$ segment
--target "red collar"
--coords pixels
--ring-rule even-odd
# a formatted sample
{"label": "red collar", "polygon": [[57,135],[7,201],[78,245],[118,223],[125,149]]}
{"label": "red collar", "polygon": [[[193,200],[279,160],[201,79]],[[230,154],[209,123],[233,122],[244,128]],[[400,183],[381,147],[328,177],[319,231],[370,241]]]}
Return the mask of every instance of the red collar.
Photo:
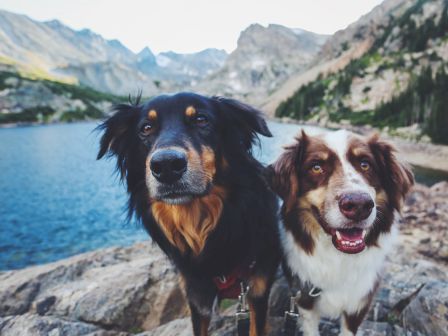
{"label": "red collar", "polygon": [[219,299],[237,299],[241,291],[240,282],[247,282],[249,278],[252,274],[253,269],[255,265],[255,260],[249,264],[245,265],[240,265],[231,271],[229,274],[216,277],[213,278],[213,281],[218,290],[218,295]]}

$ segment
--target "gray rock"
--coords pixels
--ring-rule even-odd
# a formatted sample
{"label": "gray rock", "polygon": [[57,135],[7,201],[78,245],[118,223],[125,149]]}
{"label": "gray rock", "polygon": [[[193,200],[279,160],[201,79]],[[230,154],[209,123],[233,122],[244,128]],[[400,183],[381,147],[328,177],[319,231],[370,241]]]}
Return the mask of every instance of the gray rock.
{"label": "gray rock", "polygon": [[426,284],[418,293],[415,297],[403,311],[402,316],[402,323],[406,328],[420,332],[427,335],[442,336],[446,336],[448,333],[448,283],[440,281],[433,281]]}
{"label": "gray rock", "polygon": [[27,313],[23,315],[4,317],[0,318],[0,334],[3,336],[53,336],[73,336],[84,335],[99,331],[99,327],[89,324],[77,321],[72,321],[52,316],[41,316]]}
{"label": "gray rock", "polygon": [[179,285],[178,276],[171,264],[158,249],[147,244],[141,243],[129,248],[111,248],[74,257],[63,261],[21,270],[0,273],[0,316],[22,315],[26,313],[41,316],[61,316],[70,320],[81,321],[106,328],[122,331],[137,330],[148,330],[173,319],[185,316],[187,312],[186,303]]}

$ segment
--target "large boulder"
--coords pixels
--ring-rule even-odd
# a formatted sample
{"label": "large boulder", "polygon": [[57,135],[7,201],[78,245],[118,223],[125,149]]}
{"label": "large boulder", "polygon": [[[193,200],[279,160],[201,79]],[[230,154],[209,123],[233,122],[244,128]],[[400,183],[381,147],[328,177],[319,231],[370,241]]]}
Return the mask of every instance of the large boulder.
{"label": "large boulder", "polygon": [[[157,248],[147,243],[140,243],[132,247],[122,248],[111,248],[81,255],[51,264],[14,271],[0,273],[0,319],[0,333],[3,334],[2,327],[6,323],[22,324],[23,313],[35,318],[52,316],[61,317],[70,321],[78,321],[109,330],[128,331],[136,332],[153,328],[173,319],[185,316],[188,312],[185,299],[179,284],[179,277],[172,265]],[[50,320],[42,318],[40,324],[46,324]]]}

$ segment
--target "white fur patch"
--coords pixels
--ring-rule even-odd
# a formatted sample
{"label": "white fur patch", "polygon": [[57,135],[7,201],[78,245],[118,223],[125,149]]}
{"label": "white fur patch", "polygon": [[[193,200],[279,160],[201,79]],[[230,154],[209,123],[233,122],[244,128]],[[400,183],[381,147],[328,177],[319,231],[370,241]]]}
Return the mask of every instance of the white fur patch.
{"label": "white fur patch", "polygon": [[354,313],[361,309],[365,303],[363,299],[369,294],[378,278],[385,258],[393,246],[397,236],[396,225],[393,225],[390,233],[380,235],[378,242],[379,247],[368,247],[363,251],[354,255],[341,252],[335,248],[329,235],[321,231],[315,242],[315,248],[312,255],[308,255],[297,245],[292,234],[281,227],[281,236],[283,243],[283,247],[288,264],[293,273],[299,276],[302,281],[308,281],[323,290],[315,307],[324,316],[331,318],[338,318],[343,312]]}
{"label": "white fur patch", "polygon": [[[336,153],[341,164],[342,168],[344,182],[342,188],[338,191],[340,195],[347,192],[354,192],[367,193],[374,201],[376,197],[376,190],[372,186],[368,184],[364,177],[356,170],[348,159],[347,154],[350,136],[355,136],[345,130],[340,130],[335,132],[325,134],[324,139],[326,145]],[[327,223],[332,223],[334,228],[339,227],[343,227],[347,220],[342,214],[339,209],[338,203],[331,197],[329,201],[326,205],[326,211],[323,215]],[[366,228],[372,225],[377,215],[376,207],[374,207],[368,217],[359,223],[359,226]],[[338,195],[332,195],[337,197]]]}

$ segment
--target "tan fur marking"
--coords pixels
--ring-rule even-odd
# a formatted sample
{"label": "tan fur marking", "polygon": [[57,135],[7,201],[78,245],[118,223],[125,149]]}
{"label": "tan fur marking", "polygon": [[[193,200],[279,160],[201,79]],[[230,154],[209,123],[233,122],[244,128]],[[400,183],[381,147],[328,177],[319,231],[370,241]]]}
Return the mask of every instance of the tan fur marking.
{"label": "tan fur marking", "polygon": [[226,158],[224,157],[222,157],[221,162],[221,166],[223,171],[224,170],[228,169],[229,165],[229,164]]}
{"label": "tan fur marking", "polygon": [[211,148],[206,146],[202,146],[201,149],[202,149],[201,158],[202,164],[205,172],[207,176],[211,180],[212,180],[216,172],[215,156],[214,152]]}
{"label": "tan fur marking", "polygon": [[262,276],[255,276],[250,279],[250,291],[251,296],[257,297],[261,297],[265,294],[267,287],[267,281],[266,277]]}
{"label": "tan fur marking", "polygon": [[301,208],[301,217],[297,221],[301,221],[306,232],[308,232],[313,238],[317,238],[319,232],[321,228],[321,226],[315,217],[312,211],[312,206],[317,207],[321,212],[324,206],[326,189],[327,188],[321,187],[317,189],[312,190],[300,198],[299,197],[298,204],[300,210]]}
{"label": "tan fur marking", "polygon": [[148,117],[151,121],[155,121],[157,118],[157,114],[156,110],[153,109],[148,112]]}
{"label": "tan fur marking", "polygon": [[388,201],[388,197],[385,191],[384,190],[380,190],[380,191],[376,193],[375,202],[377,206],[382,206],[387,205]]}
{"label": "tan fur marking", "polygon": [[256,312],[252,304],[249,302],[250,320],[250,325],[249,336],[259,336],[257,335],[256,326]]}
{"label": "tan fur marking", "polygon": [[210,322],[210,318],[205,317],[201,317],[200,334],[202,336],[207,336],[208,334],[208,329]]}
{"label": "tan fur marking", "polygon": [[182,252],[185,252],[187,248],[191,249],[195,255],[199,255],[204,247],[209,234],[213,231],[220,217],[223,207],[223,202],[226,195],[226,191],[223,187],[215,186],[208,195],[202,197],[194,198],[189,204],[172,205],[157,201],[151,204],[152,213],[155,219],[163,231],[168,240]]}
{"label": "tan fur marking", "polygon": [[192,106],[188,106],[190,107],[187,107],[185,111],[185,115],[190,118],[191,117],[193,117],[196,113],[196,109]]}
{"label": "tan fur marking", "polygon": [[257,315],[253,304],[249,301],[250,322],[249,336],[257,336],[266,335],[268,330],[267,321],[266,321],[264,327],[263,325],[263,330],[260,331],[260,333],[257,333],[256,324]]}

